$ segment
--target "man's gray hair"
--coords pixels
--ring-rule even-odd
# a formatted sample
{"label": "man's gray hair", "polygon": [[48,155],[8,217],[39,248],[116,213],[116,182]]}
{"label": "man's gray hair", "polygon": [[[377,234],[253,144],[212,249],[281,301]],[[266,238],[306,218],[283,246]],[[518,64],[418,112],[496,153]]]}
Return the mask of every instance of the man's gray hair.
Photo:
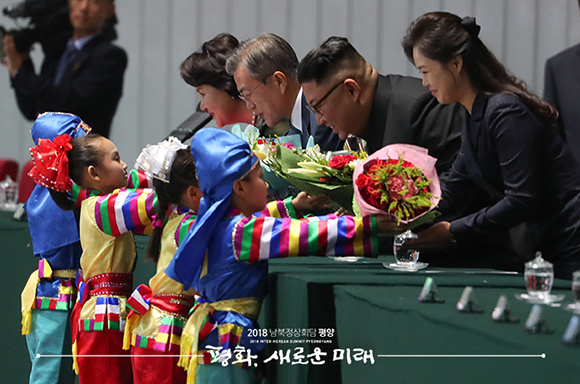
{"label": "man's gray hair", "polygon": [[247,69],[251,76],[255,79],[262,82],[277,71],[284,73],[288,78],[297,79],[297,72],[298,60],[295,52],[289,43],[279,36],[271,33],[264,33],[255,38],[244,41],[237,50],[227,61],[226,68],[227,73],[232,76],[240,65]]}

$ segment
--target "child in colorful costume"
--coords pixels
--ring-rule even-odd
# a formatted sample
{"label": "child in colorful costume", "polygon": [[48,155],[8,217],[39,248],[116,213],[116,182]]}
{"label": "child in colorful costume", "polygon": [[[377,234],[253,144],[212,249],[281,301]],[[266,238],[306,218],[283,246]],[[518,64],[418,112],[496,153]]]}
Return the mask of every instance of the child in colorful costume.
{"label": "child in colorful costume", "polygon": [[[251,330],[260,328],[257,322],[263,297],[267,294],[268,258],[307,255],[371,255],[377,252],[376,233],[381,232],[398,232],[395,219],[389,217],[369,216],[361,218],[346,216],[336,218],[316,217],[299,219],[251,216],[255,212],[265,209],[268,185],[262,178],[259,162],[247,143],[229,132],[206,127],[194,135],[191,146],[202,196],[197,219],[178,249],[172,261],[165,271],[168,276],[199,292],[201,296],[184,330],[181,340],[182,355],[192,354],[190,361],[181,361],[181,365],[188,366],[188,382],[210,383],[214,382],[241,383],[254,382],[258,379],[251,371],[232,366],[232,362],[252,367],[255,363],[249,355],[258,355],[264,344],[252,342],[249,336]],[[219,364],[207,364],[214,360],[210,351],[221,347]],[[229,216],[232,208],[239,210],[241,214]],[[239,359],[248,352],[248,357]]]}
{"label": "child in colorful costume", "polygon": [[[148,177],[152,179],[159,199],[153,221],[153,229],[147,250],[146,257],[157,263],[157,273],[149,280],[149,286],[141,284],[126,302],[130,310],[125,330],[124,349],[131,349],[131,360],[135,384],[150,383],[185,383],[186,377],[185,371],[177,366],[181,332],[190,310],[194,304],[194,290],[183,289],[183,285],[167,277],[163,271],[176,251],[181,231],[186,232],[195,215],[199,201],[199,194],[193,161],[189,149],[175,138],[171,137],[158,145],[147,146],[138,157],[135,166],[144,170]],[[170,206],[171,202],[190,209],[187,213],[180,214]],[[166,215],[170,211],[168,223]]]}
{"label": "child in colorful costume", "polygon": [[[122,349],[124,325],[126,317],[126,298],[132,293],[132,276],[136,255],[133,233],[150,233],[155,195],[153,190],[140,188],[126,189],[129,184],[127,177],[126,164],[121,160],[117,149],[111,141],[98,135],[90,134],[72,141],[69,135],[57,136],[53,141],[40,140],[38,145],[31,149],[34,165],[30,174],[36,182],[53,190],[52,196],[61,209],[72,209],[80,203],[80,238],[83,251],[80,262],[83,273],[79,286],[78,300],[73,310],[72,320],[73,352],[75,359],[75,367],[81,384],[101,382],[114,383],[132,383],[131,359],[115,357],[80,357],[87,355],[119,355],[128,353]],[[146,179],[134,172],[129,177],[129,182],[147,184]],[[73,189],[70,179],[75,183]]]}
{"label": "child in colorful costume", "polygon": [[[40,258],[38,270],[32,273],[22,294],[22,311],[23,315],[22,332],[26,338],[32,364],[29,382],[46,384],[67,383],[74,383],[74,374],[71,369],[72,359],[64,357],[38,358],[37,355],[70,355],[70,312],[76,300],[76,292],[75,279],[82,250],[81,249],[77,223],[74,213],[61,210],[53,201],[47,188],[40,185],[36,185],[25,205],[27,213],[34,254]],[[31,129],[32,138],[37,145],[39,139],[53,140],[56,136],[66,133],[72,137],[85,136],[91,129],[75,115],[60,113],[43,113],[37,118]]]}
{"label": "child in colorful costume", "polygon": [[[140,285],[126,302],[132,310],[129,314],[125,331],[124,348],[131,346],[132,364],[135,384],[168,382],[175,383],[186,383],[186,372],[178,366],[182,330],[195,301],[196,290],[184,290],[183,285],[165,275],[165,269],[171,261],[179,245],[196,219],[200,199],[202,195],[196,178],[194,162],[189,148],[182,144],[175,138],[171,137],[158,145],[149,146],[142,151],[134,166],[144,170],[148,177],[152,178],[158,199],[157,216],[153,222],[153,229],[147,251],[147,257],[157,262],[157,273],[149,282],[150,288],[145,285]],[[303,193],[297,197],[280,202],[273,202],[259,215],[279,217],[297,217],[295,209],[309,209],[326,205],[325,197],[310,197]],[[171,212],[168,221],[164,224],[167,212]],[[181,214],[182,208],[188,208],[188,212]],[[149,356],[161,356],[153,360]],[[175,206],[182,207],[176,210]]]}

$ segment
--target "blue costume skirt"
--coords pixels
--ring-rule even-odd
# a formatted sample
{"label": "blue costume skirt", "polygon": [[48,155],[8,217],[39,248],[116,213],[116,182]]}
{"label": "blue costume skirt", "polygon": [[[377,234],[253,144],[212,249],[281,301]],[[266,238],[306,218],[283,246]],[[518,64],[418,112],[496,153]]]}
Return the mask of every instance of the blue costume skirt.
{"label": "blue costume skirt", "polygon": [[72,368],[73,361],[72,357],[61,357],[57,355],[71,355],[71,340],[70,311],[32,309],[31,314],[31,325],[30,334],[26,335],[26,339],[32,365],[29,384],[41,384],[74,383],[75,378],[75,374]]}

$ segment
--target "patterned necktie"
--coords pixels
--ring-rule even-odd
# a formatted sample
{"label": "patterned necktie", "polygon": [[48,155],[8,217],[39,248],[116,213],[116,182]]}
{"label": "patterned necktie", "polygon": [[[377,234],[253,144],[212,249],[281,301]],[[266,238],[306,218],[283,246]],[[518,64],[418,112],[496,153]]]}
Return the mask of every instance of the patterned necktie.
{"label": "patterned necktie", "polygon": [[58,64],[56,74],[54,81],[54,85],[58,85],[61,81],[66,70],[70,66],[77,54],[78,50],[71,39],[67,44],[66,50],[65,51]]}

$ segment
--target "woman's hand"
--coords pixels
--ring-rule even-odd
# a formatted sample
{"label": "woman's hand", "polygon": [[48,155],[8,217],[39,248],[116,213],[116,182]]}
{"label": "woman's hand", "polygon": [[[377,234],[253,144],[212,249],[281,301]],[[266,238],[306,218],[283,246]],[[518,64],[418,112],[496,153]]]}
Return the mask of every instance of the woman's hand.
{"label": "woman's hand", "polygon": [[305,192],[301,191],[292,201],[295,211],[326,209],[330,208],[330,204],[331,200],[329,196],[323,195],[310,196]]}
{"label": "woman's hand", "polygon": [[418,233],[418,238],[413,240],[406,240],[402,247],[408,249],[423,250],[440,249],[449,246],[454,242],[453,237],[450,231],[450,222],[439,222],[424,230]]}
{"label": "woman's hand", "polygon": [[400,224],[396,216],[392,215],[376,215],[376,220],[378,225],[379,233],[394,235],[405,232],[407,229],[407,224]]}

